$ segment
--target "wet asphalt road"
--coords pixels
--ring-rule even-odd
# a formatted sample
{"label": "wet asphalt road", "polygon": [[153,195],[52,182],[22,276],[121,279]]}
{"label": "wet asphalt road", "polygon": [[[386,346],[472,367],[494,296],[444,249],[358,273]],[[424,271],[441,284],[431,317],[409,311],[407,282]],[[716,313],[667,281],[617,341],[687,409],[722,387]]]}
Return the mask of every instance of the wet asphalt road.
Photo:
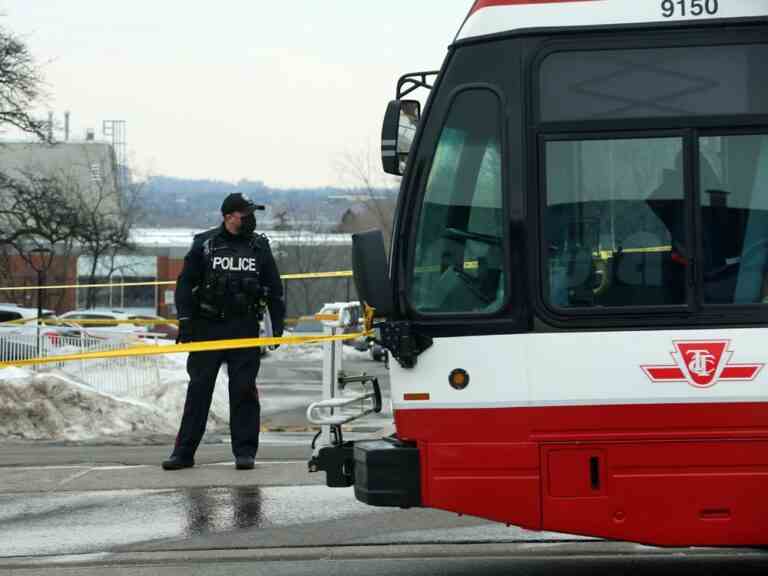
{"label": "wet asphalt road", "polygon": [[180,543],[195,537],[200,541],[209,536],[335,520],[351,515],[369,513],[348,490],[336,491],[317,486],[285,486],[281,487],[232,486],[209,488],[73,492],[46,494],[21,494],[0,496],[0,557],[82,554],[124,549],[130,545],[160,541]]}
{"label": "wet asphalt road", "polygon": [[[302,445],[275,435],[266,435],[271,459],[259,461],[254,471],[236,471],[229,460],[198,465],[190,470],[167,474],[156,465],[63,464],[49,467],[0,465],[0,574],[309,574],[500,574],[650,574],[674,568],[675,574],[761,574],[768,570],[768,552],[752,550],[666,550],[623,543],[613,543],[561,534],[533,532],[440,511],[372,508],[356,502],[351,489],[326,489],[321,476],[307,474],[305,459],[279,458],[306,449]],[[135,459],[134,447],[112,447],[119,461]],[[79,450],[73,447],[50,446],[39,448],[45,453]],[[219,447],[207,445],[204,460],[216,460]],[[78,448],[86,460],[89,449]]]}
{"label": "wet asphalt road", "polygon": [[[263,430],[256,471],[242,473],[233,470],[228,431],[210,431],[196,456],[197,466],[192,470],[168,473],[159,469],[159,464],[168,454],[174,438],[138,437],[100,443],[0,443],[0,558],[90,553],[116,549],[142,542],[204,538],[210,535],[295,525],[315,521],[332,521],[345,515],[370,513],[370,509],[356,502],[350,491],[323,490],[324,474],[309,475],[306,470],[313,436],[305,417],[306,406],[321,397],[321,367],[317,360],[276,361],[268,356],[263,362],[259,377]],[[344,362],[349,372],[377,375],[388,399],[388,379],[385,364],[357,356]],[[392,422],[388,401],[383,413],[356,424],[358,430],[373,432]]]}
{"label": "wet asphalt road", "polygon": [[[552,534],[535,533],[438,511],[371,508],[356,501],[352,489],[331,489],[324,486],[324,475],[307,473],[306,460],[279,459],[279,455],[306,450],[306,444],[295,444],[278,439],[277,433],[266,437],[271,459],[258,461],[255,471],[235,471],[230,460],[197,465],[194,469],[168,473],[156,465],[63,464],[56,466],[0,466],[0,559],[39,558],[65,555],[170,550],[232,550],[258,548],[357,545],[366,546],[397,543],[471,542],[569,541],[575,538]],[[132,447],[112,447],[117,459],[131,459]],[[203,460],[215,459],[218,447],[206,445]],[[40,447],[45,452],[68,451],[67,447]]]}

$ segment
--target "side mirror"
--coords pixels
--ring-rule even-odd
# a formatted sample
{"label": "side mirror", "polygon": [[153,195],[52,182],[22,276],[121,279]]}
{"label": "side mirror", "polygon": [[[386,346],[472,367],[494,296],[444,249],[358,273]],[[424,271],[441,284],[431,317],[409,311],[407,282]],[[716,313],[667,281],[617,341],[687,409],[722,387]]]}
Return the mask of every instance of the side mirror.
{"label": "side mirror", "polygon": [[382,128],[382,163],[384,171],[389,174],[402,175],[404,171],[420,119],[421,111],[420,102],[415,100],[394,100],[389,103],[386,111]]}
{"label": "side mirror", "polygon": [[383,235],[380,229],[352,234],[352,262],[355,286],[360,300],[375,309],[375,317],[385,317],[391,315],[394,310],[393,297],[390,280],[388,276],[388,264],[385,251]]}

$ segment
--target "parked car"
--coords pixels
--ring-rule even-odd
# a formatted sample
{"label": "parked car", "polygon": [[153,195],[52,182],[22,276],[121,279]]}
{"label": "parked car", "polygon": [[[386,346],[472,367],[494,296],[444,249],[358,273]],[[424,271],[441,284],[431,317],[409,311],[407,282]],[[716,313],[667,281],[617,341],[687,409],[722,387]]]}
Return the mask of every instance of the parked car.
{"label": "parked car", "polygon": [[[0,308],[0,357],[4,360],[15,360],[36,357],[39,351],[36,339],[38,333],[37,308],[22,307],[12,303],[1,303]],[[61,336],[66,335],[69,329],[54,322],[56,318],[52,310],[42,309],[42,320],[39,330],[41,337],[40,344],[45,352],[50,352],[59,345]]]}
{"label": "parked car", "polygon": [[[364,331],[364,321],[361,308],[357,302],[353,302],[351,307],[343,303],[334,303],[325,305],[316,315],[338,314],[339,310],[344,309],[356,319],[349,325],[344,328],[343,333],[348,334]],[[387,353],[385,348],[368,336],[361,336],[351,340],[345,340],[344,344],[354,347],[358,351],[367,352],[373,361],[386,361]],[[302,336],[326,335],[324,323],[314,315],[300,317],[291,331],[293,335]]]}
{"label": "parked car", "polygon": [[[37,308],[23,307],[13,303],[0,303],[0,325],[5,324],[5,328],[10,325],[6,323],[12,322],[17,325],[28,323],[19,321],[25,320],[32,323],[37,317],[38,313]],[[42,309],[41,314],[42,318],[46,318],[50,319],[54,317],[54,311],[47,309]]]}
{"label": "parked car", "polygon": [[[303,316],[299,317],[291,332],[297,335],[322,335],[327,333],[326,330],[325,321],[318,318],[320,316],[331,316],[338,317],[342,304],[329,304],[324,306],[315,315]],[[361,330],[360,325],[359,310],[352,308],[342,312],[347,315],[351,313],[354,319],[352,324],[344,328],[343,333],[353,333]],[[349,342],[345,340],[345,345]]]}
{"label": "parked car", "polygon": [[[358,301],[345,303],[328,303],[316,314],[321,315],[333,314],[331,315],[337,315],[341,314],[341,320],[345,325],[343,329],[343,334],[349,334],[358,333],[363,331],[364,323],[362,308]],[[362,336],[354,339],[342,341],[346,345],[351,346],[358,350],[363,351],[368,350],[368,341],[366,337]]]}
{"label": "parked car", "polygon": [[156,323],[146,323],[142,322],[138,323],[138,326],[143,327],[148,334],[155,334],[170,340],[175,340],[178,335],[178,326],[173,323],[169,323],[167,318],[155,315],[139,314],[133,314],[128,317],[130,320],[145,321],[153,321]]}
{"label": "parked car", "polygon": [[[95,308],[84,310],[74,310],[60,315],[59,319],[79,328],[83,333],[90,336],[107,337],[123,337],[133,335],[138,337],[147,331],[145,326],[130,323],[131,315],[121,310],[101,309]],[[80,321],[99,321],[94,323],[86,322],[77,322]]]}
{"label": "parked car", "polygon": [[299,318],[294,326],[290,330],[290,334],[297,336],[308,336],[325,335],[325,327],[322,321],[315,319],[314,316],[304,316]]}

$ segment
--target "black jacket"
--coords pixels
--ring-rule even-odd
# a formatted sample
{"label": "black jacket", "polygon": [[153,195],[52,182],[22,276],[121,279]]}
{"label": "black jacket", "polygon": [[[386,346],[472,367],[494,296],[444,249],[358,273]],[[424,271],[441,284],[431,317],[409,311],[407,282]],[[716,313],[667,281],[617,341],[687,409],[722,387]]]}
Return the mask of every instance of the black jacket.
{"label": "black jacket", "polygon": [[237,252],[243,253],[250,250],[256,257],[258,270],[254,271],[263,287],[267,287],[267,304],[270,314],[274,336],[280,336],[283,331],[285,311],[282,282],[269,245],[267,237],[261,234],[255,234],[251,237],[243,237],[230,234],[223,225],[199,234],[195,235],[191,248],[185,258],[183,268],[176,283],[175,299],[178,318],[199,318],[199,292],[202,288],[212,255],[209,249],[211,245],[224,245]]}

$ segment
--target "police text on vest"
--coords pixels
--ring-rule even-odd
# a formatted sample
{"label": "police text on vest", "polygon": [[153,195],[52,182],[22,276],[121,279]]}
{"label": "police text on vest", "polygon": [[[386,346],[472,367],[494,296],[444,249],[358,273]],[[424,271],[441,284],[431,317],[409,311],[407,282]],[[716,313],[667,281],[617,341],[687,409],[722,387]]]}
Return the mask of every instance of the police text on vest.
{"label": "police text on vest", "polygon": [[248,258],[240,257],[236,259],[233,257],[217,257],[219,256],[213,258],[212,270],[219,270],[237,272],[242,271],[249,272],[253,272],[257,271],[257,264],[255,258]]}

